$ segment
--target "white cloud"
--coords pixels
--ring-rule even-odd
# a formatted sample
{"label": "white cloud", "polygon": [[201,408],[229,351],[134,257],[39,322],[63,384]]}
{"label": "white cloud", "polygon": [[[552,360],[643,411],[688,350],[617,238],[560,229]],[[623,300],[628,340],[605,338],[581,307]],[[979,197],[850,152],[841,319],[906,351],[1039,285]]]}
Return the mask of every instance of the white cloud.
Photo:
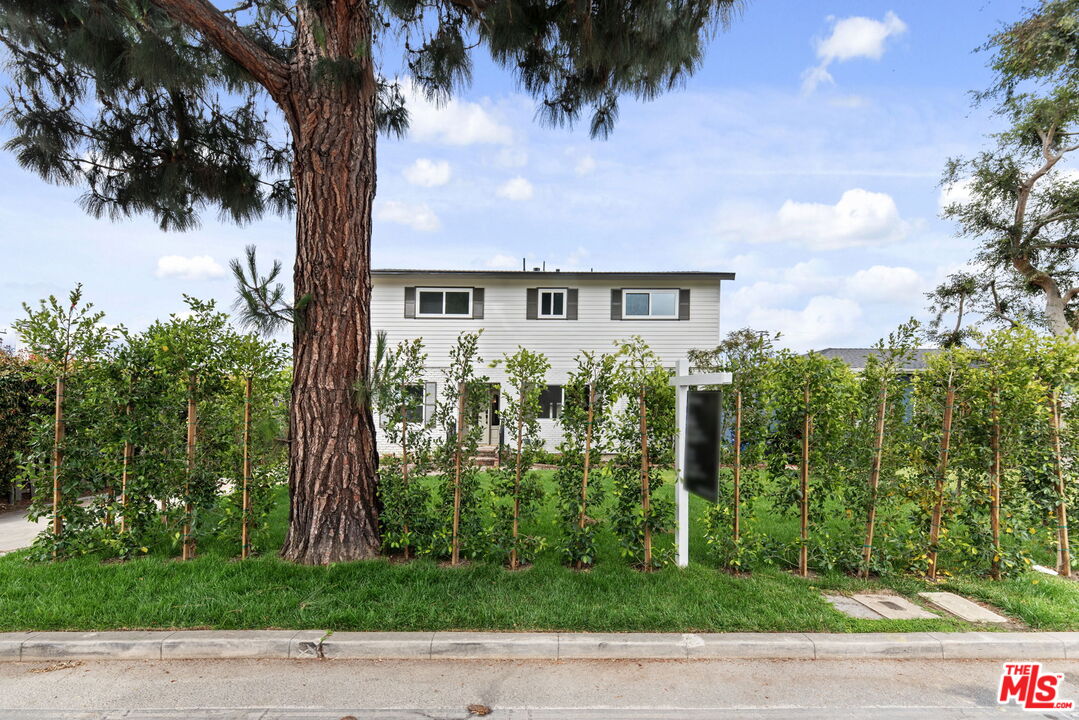
{"label": "white cloud", "polygon": [[858,303],[850,299],[824,295],[811,297],[803,309],[757,307],[748,312],[745,324],[754,328],[777,330],[783,334],[783,344],[797,350],[817,349],[846,342],[855,330],[854,325],[862,318],[862,311]]}
{"label": "white cloud", "polygon": [[575,173],[578,175],[587,175],[594,171],[596,167],[596,162],[590,154],[586,154],[579,159],[575,167]]}
{"label": "white cloud", "polygon": [[157,262],[156,275],[162,278],[177,278],[187,280],[202,280],[219,277],[225,274],[225,269],[211,257],[207,255],[187,257],[176,255],[168,255],[159,258]]}
{"label": "white cloud", "polygon": [[925,288],[923,279],[916,271],[908,267],[892,267],[880,265],[875,265],[869,268],[858,271],[848,279],[845,285],[846,294],[854,298],[868,302],[893,303],[909,303],[913,300],[919,301]]}
{"label": "white cloud", "polygon": [[943,210],[950,205],[954,204],[958,204],[962,205],[970,202],[972,198],[971,186],[972,182],[970,179],[963,179],[951,184],[941,187],[938,199],[939,210]]}
{"label": "white cloud", "polygon": [[803,92],[810,93],[823,83],[833,83],[834,81],[827,68],[834,62],[842,62],[858,58],[878,60],[883,56],[888,38],[903,34],[907,29],[907,25],[892,11],[888,11],[881,21],[859,16],[840,19],[830,18],[832,25],[830,34],[816,43],[816,54],[819,61],[817,66],[807,69],[803,76]]}
{"label": "white cloud", "polygon": [[519,266],[519,259],[502,253],[497,253],[485,262],[486,267],[499,270],[516,270]]}
{"label": "white cloud", "polygon": [[451,167],[447,161],[435,161],[425,158],[418,158],[413,164],[404,169],[403,174],[406,180],[411,184],[426,187],[432,187],[444,185],[449,182],[451,175]]}
{"label": "white cloud", "polygon": [[579,246],[566,258],[565,265],[566,269],[580,269],[590,254],[587,248]]}
{"label": "white cloud", "polygon": [[426,203],[413,205],[396,201],[383,201],[376,204],[374,216],[375,220],[405,225],[415,230],[423,232],[429,232],[437,230],[441,227],[439,219]]}
{"label": "white cloud", "polygon": [[900,217],[896,204],[890,195],[859,189],[852,189],[844,192],[837,204],[806,203],[787,200],[778,211],[776,218],[776,239],[803,242],[812,249],[828,250],[885,244],[903,239],[909,231],[909,224]]}
{"label": "white cloud", "polygon": [[495,118],[489,106],[453,98],[441,105],[427,100],[413,82],[404,82],[402,87],[409,115],[409,139],[451,145],[496,144],[509,145],[513,140],[513,133],[509,126],[501,123]]}
{"label": "white cloud", "polygon": [[499,196],[510,200],[518,201],[530,199],[533,195],[533,186],[528,180],[519,176],[508,181],[498,188],[497,193]]}
{"label": "white cloud", "polygon": [[502,167],[511,168],[524,167],[528,161],[528,154],[524,149],[515,147],[507,147],[500,150],[496,155],[494,160],[495,164]]}

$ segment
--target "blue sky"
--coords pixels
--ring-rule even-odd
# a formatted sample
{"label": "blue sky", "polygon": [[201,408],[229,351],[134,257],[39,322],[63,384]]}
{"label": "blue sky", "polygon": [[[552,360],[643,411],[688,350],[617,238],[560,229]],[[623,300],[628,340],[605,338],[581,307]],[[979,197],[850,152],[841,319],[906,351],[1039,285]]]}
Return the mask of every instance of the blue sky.
{"label": "blue sky", "polygon": [[[521,258],[550,268],[612,270],[681,269],[735,271],[739,278],[724,288],[723,325],[782,331],[794,349],[870,344],[911,315],[925,317],[923,293],[968,260],[972,247],[938,217],[941,195],[938,181],[947,157],[977,152],[998,122],[984,109],[971,109],[968,92],[988,85],[987,55],[974,52],[994,30],[1018,18],[1023,6],[1013,0],[964,0],[960,2],[757,2],[711,43],[705,66],[683,89],[646,104],[625,100],[614,134],[606,141],[590,141],[586,127],[550,130],[535,123],[535,103],[516,88],[512,76],[477,55],[474,84],[443,109],[414,101],[412,131],[408,139],[380,141],[373,267],[520,268]],[[182,308],[181,293],[232,303],[226,262],[254,242],[265,260],[275,257],[291,263],[294,239],[291,218],[269,218],[242,228],[217,222],[211,214],[193,233],[163,233],[147,218],[117,223],[89,218],[76,205],[79,189],[47,185],[0,153],[0,329],[21,314],[20,304],[84,283],[86,295],[114,322],[137,328]]]}

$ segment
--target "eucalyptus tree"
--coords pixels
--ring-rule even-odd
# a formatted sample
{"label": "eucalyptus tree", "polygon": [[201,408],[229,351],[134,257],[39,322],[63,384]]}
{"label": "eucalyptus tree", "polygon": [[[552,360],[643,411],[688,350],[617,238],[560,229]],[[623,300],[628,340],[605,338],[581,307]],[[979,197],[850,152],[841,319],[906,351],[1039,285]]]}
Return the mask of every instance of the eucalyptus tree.
{"label": "eucalyptus tree", "polygon": [[401,135],[407,128],[406,96],[412,91],[428,100],[444,101],[471,80],[474,50],[482,46],[538,101],[541,119],[557,126],[587,118],[594,137],[610,133],[622,94],[649,99],[685,81],[701,64],[706,43],[739,5],[738,0],[697,0],[573,3],[550,0],[382,0],[236,0],[230,5],[203,0],[1,0],[0,37],[10,57],[11,100],[8,116],[17,131],[9,144],[21,163],[49,180],[86,187],[82,203],[90,213],[118,218],[146,212],[167,229],[190,229],[207,208],[241,224],[269,211],[296,211],[295,298],[304,299],[301,320],[292,326],[295,370],[290,438],[292,509],[283,555],[298,562],[321,563],[374,556],[378,552],[375,429],[369,407],[350,402],[351,389],[367,372],[370,341],[369,264],[378,131]]}
{"label": "eucalyptus tree", "polygon": [[[949,160],[942,184],[966,190],[944,208],[943,215],[957,222],[959,234],[978,242],[974,262],[978,266],[976,292],[969,296],[975,307],[988,317],[1008,325],[1037,324],[1060,336],[1074,336],[1079,325],[1079,185],[1068,163],[1079,148],[1079,66],[1075,61],[1075,49],[1079,41],[1079,3],[1075,0],[1044,0],[1024,18],[994,35],[985,47],[993,52],[994,84],[978,98],[996,103],[996,110],[1008,123],[1007,129],[992,136],[994,146],[971,158]],[[961,285],[972,276],[959,274],[950,285]]]}

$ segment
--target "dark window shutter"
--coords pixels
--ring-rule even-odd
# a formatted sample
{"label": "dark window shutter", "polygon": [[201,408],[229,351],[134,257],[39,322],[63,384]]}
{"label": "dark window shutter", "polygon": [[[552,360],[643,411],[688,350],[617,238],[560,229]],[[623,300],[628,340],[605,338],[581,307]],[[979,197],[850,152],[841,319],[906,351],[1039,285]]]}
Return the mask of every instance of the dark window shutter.
{"label": "dark window shutter", "polygon": [[484,288],[473,288],[472,297],[472,310],[473,308],[472,318],[477,319],[484,319]]}
{"label": "dark window shutter", "polygon": [[611,289],[611,320],[622,320],[622,289]]}
{"label": "dark window shutter", "polygon": [[404,318],[416,318],[416,287],[404,287]]}
{"label": "dark window shutter", "polygon": [[566,297],[566,320],[578,320],[578,289],[568,289]]}
{"label": "dark window shutter", "polygon": [[679,303],[678,320],[690,320],[690,289],[679,289]]}
{"label": "dark window shutter", "polygon": [[433,421],[435,413],[437,398],[437,383],[432,382],[425,383],[423,417],[424,423],[429,423]]}
{"label": "dark window shutter", "polygon": [[526,291],[526,319],[538,319],[538,288],[528,288]]}

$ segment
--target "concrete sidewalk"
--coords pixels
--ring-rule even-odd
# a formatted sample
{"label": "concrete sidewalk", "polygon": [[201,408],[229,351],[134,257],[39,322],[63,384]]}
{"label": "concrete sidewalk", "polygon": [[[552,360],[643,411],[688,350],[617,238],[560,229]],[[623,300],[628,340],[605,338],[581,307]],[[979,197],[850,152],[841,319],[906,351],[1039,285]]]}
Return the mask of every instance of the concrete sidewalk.
{"label": "concrete sidewalk", "polygon": [[621,633],[330,632],[319,630],[271,630],[263,631],[187,631],[35,632],[0,634],[0,661],[239,659],[377,659],[400,660],[476,659],[498,660],[697,659],[823,659],[1048,660],[1079,659],[1079,632],[1039,632],[869,633],[773,633],[679,634]]}

